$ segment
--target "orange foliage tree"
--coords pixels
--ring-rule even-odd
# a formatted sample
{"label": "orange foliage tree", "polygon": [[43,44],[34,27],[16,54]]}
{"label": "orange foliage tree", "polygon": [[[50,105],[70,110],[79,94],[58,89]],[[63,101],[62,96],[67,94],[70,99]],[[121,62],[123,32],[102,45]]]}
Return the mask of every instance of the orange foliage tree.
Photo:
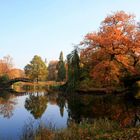
{"label": "orange foliage tree", "polygon": [[53,60],[55,61],[50,61],[48,67],[48,80],[52,81],[56,81],[57,80],[57,76],[58,70],[57,69],[58,61],[57,61]]}
{"label": "orange foliage tree", "polygon": [[8,75],[10,79],[18,78],[21,77],[25,77],[24,71],[20,69],[14,68],[10,70],[9,69]]}
{"label": "orange foliage tree", "polygon": [[95,80],[97,84],[103,86],[101,87],[121,85],[120,84],[120,79],[123,77],[131,75],[135,75],[139,73],[140,71],[140,24],[136,23],[134,15],[128,14],[123,11],[118,11],[120,12],[117,12],[107,16],[102,22],[98,32],[89,33],[85,36],[84,41],[80,44],[84,46],[81,52],[81,62],[82,62],[84,66],[88,68],[90,72],[90,76]]}
{"label": "orange foliage tree", "polygon": [[7,77],[11,79],[21,77],[25,77],[24,71],[20,69],[14,68],[13,65],[13,59],[10,55],[6,55],[8,56],[4,56],[1,60],[0,58],[0,77],[3,76],[9,76]]}
{"label": "orange foliage tree", "polygon": [[10,68],[11,70],[13,66],[13,62],[11,61],[13,61],[11,56],[10,55],[6,55],[8,56],[4,56],[1,60],[0,58],[0,76],[5,75],[10,71]]}

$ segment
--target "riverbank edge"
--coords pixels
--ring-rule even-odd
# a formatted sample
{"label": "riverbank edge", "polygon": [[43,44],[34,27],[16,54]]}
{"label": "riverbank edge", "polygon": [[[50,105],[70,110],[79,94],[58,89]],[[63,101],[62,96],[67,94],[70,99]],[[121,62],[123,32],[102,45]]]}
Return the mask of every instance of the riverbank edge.
{"label": "riverbank edge", "polygon": [[84,123],[78,124],[74,123],[67,128],[60,130],[52,130],[44,126],[40,125],[37,129],[36,131],[28,132],[27,131],[21,136],[21,140],[25,140],[29,139],[30,134],[32,134],[32,138],[35,140],[73,140],[71,139],[78,140],[116,140],[120,139],[123,140],[128,140],[132,139],[134,140],[138,140],[140,135],[140,127],[134,128],[118,128],[118,125],[116,128],[116,125],[110,125],[105,128],[104,128],[106,125],[105,123],[105,126],[102,126],[103,128],[96,126],[93,124],[89,124],[85,122]]}

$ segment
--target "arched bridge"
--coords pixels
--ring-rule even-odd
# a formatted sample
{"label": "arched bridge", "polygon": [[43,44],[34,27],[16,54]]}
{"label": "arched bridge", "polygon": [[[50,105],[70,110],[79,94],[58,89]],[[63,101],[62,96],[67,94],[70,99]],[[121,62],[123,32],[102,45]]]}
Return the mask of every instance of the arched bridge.
{"label": "arched bridge", "polygon": [[28,78],[24,78],[20,77],[21,78],[16,78],[12,79],[7,82],[6,82],[3,84],[7,87],[11,87],[10,86],[17,82],[32,82],[32,80]]}

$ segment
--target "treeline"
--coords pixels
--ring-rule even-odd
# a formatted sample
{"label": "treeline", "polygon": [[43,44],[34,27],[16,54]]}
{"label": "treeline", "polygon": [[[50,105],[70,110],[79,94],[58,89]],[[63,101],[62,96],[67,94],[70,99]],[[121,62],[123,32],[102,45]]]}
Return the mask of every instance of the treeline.
{"label": "treeline", "polygon": [[59,58],[59,60],[54,61],[50,61],[48,65],[48,67],[46,63],[40,56],[36,55],[33,58],[30,62],[30,63],[25,66],[24,69],[25,70],[18,69],[14,67],[13,60],[11,56],[9,55],[5,56],[1,59],[0,60],[0,81],[7,81],[7,80],[16,78],[21,77],[25,77],[30,79],[34,81],[34,82],[43,81],[56,81],[60,82],[62,81],[66,81],[66,72],[67,66],[65,61],[64,60],[63,56],[63,52],[61,52]]}
{"label": "treeline", "polygon": [[[26,77],[27,77],[35,81],[45,81],[49,80],[56,81],[65,81],[64,89],[66,90],[79,88],[79,89],[100,88],[123,88],[124,84],[121,79],[125,78],[140,75],[140,22],[135,21],[135,16],[131,14],[128,14],[123,11],[119,11],[109,15],[102,21],[98,31],[94,32],[88,33],[84,38],[74,49],[69,55],[68,53],[66,60],[64,61],[63,55],[62,51],[58,61],[50,61],[48,65],[44,62],[40,56],[35,55],[33,59],[26,65],[24,69]],[[7,72],[7,67],[1,66],[0,68],[4,68],[5,74],[9,74],[9,68]],[[2,60],[0,65],[3,65],[5,63],[5,59]]]}
{"label": "treeline", "polygon": [[66,64],[63,59],[63,52],[60,53],[59,61],[50,61],[48,65],[44,62],[40,56],[36,55],[33,58],[30,62],[30,63],[26,65],[24,69],[26,76],[34,81],[38,82],[39,81],[66,81]]}
{"label": "treeline", "polygon": [[103,88],[114,89],[114,88],[119,89],[126,88],[122,80],[123,79],[127,79],[127,77],[131,77],[135,76],[140,75],[140,22],[135,22],[135,16],[131,14],[128,14],[123,11],[119,11],[109,15],[102,21],[100,26],[97,32],[92,32],[87,34],[84,38],[82,42],[80,42],[76,49],[70,53],[67,57],[68,73],[68,79],[66,89],[70,89],[74,88],[83,89]]}

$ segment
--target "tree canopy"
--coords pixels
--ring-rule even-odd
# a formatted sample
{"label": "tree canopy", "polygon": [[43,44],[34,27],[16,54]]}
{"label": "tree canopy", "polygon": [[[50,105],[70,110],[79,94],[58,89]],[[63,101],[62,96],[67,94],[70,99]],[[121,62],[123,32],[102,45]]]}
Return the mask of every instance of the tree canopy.
{"label": "tree canopy", "polygon": [[48,80],[55,81],[57,81],[57,76],[58,72],[57,68],[58,64],[58,61],[50,61],[48,67]]}
{"label": "tree canopy", "polygon": [[35,81],[41,81],[46,80],[47,76],[48,73],[46,64],[44,63],[40,56],[35,55],[33,59],[31,60],[30,64],[27,64],[24,69],[25,70],[25,74],[31,79]]}
{"label": "tree canopy", "polygon": [[4,56],[1,60],[0,58],[0,76],[7,75],[9,72],[13,67],[13,60],[11,56],[10,55],[6,55],[8,56]]}
{"label": "tree canopy", "polygon": [[63,59],[63,52],[61,51],[58,63],[57,67],[58,69],[58,73],[57,80],[60,81],[64,81],[66,78],[66,72],[65,63]]}
{"label": "tree canopy", "polygon": [[140,72],[140,24],[138,24],[135,20],[135,16],[130,14],[128,14],[122,11],[120,11],[109,15],[103,20],[99,29],[97,32],[88,33],[85,37],[82,43],[80,44],[84,46],[82,50],[80,55],[82,64],[89,69],[90,76],[95,80],[97,84],[104,86],[107,86],[120,84],[120,80],[122,77],[136,75]]}
{"label": "tree canopy", "polygon": [[76,47],[71,53],[67,55],[67,65],[68,69],[67,71],[68,77],[67,90],[69,91],[75,89],[78,83],[80,76],[80,61],[78,51]]}

